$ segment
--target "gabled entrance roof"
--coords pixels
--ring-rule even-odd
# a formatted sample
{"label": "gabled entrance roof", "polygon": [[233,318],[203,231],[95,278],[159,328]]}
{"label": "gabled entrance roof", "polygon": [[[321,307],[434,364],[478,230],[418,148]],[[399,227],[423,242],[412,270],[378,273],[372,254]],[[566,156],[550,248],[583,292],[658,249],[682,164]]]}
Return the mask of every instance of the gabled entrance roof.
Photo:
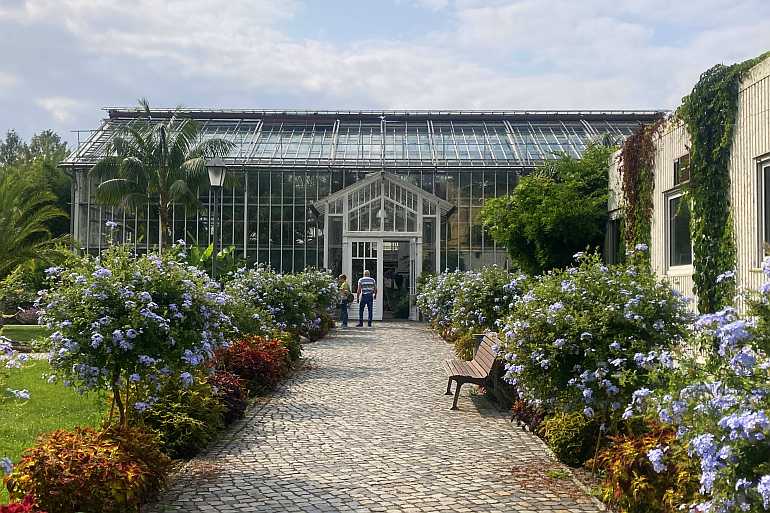
{"label": "gabled entrance roof", "polygon": [[329,204],[340,199],[344,199],[349,193],[378,180],[389,181],[401,187],[403,187],[426,200],[436,203],[439,211],[443,216],[452,209],[453,205],[433,194],[428,192],[421,188],[402,179],[398,176],[383,170],[383,171],[369,173],[365,178],[354,183],[314,203],[313,208],[321,214],[325,213]]}

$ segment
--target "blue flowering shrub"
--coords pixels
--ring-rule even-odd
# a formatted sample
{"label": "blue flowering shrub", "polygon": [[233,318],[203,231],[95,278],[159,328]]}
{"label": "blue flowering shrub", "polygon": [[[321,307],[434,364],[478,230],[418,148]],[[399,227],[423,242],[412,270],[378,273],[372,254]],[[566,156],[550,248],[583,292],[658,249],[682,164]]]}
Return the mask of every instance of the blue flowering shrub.
{"label": "blue flowering shrub", "polygon": [[155,386],[161,379],[186,381],[191,372],[200,367],[225,340],[224,331],[230,329],[230,321],[223,310],[228,298],[204,272],[177,260],[173,252],[135,257],[126,246],[113,246],[96,259],[89,257],[79,259],[66,269],[49,268],[50,288],[40,294],[41,319],[52,331],[50,360],[55,377],[78,390],[107,389],[112,392],[113,408],[118,413],[121,425],[127,425],[129,408],[140,412],[152,406],[158,398],[152,395],[144,397],[136,392]]}
{"label": "blue flowering shrub", "polygon": [[28,359],[28,355],[19,353],[12,347],[11,342],[7,337],[0,336],[0,405],[4,400],[11,399],[25,401],[30,398],[29,390],[21,390],[11,389],[6,387],[8,376],[11,369],[18,369],[27,365]]}
{"label": "blue flowering shrub", "polygon": [[513,273],[497,266],[487,266],[478,271],[450,272],[428,278],[421,287],[417,300],[418,306],[431,324],[446,339],[455,343],[456,353],[461,357],[468,359],[472,358],[475,345],[473,334],[495,329],[497,320],[507,315],[514,303],[527,287],[527,277],[520,273]]}
{"label": "blue flowering shrub", "polygon": [[661,374],[660,365],[672,366],[672,348],[679,346],[684,338],[690,317],[684,300],[667,285],[660,283],[646,266],[604,266],[598,255],[578,253],[575,267],[549,272],[535,279],[530,289],[517,301],[502,325],[499,354],[505,365],[505,380],[516,386],[521,399],[549,412],[580,412],[610,428],[618,420],[635,391],[656,381]]}
{"label": "blue flowering shrub", "polygon": [[[251,269],[242,268],[235,272],[232,278],[225,286],[225,293],[235,301],[237,312],[234,318],[241,320],[247,328],[241,330],[243,335],[276,336],[276,328],[296,334],[304,334],[313,329],[320,328],[322,324],[322,315],[330,308],[337,304],[338,298],[337,288],[330,273],[311,269],[295,274],[280,274],[265,266],[259,265]],[[256,321],[253,327],[249,327],[246,321],[250,314]]]}
{"label": "blue flowering shrub", "polygon": [[705,499],[688,506],[698,513],[737,512],[744,511],[757,512],[770,510],[770,379],[770,361],[766,348],[768,333],[767,314],[770,301],[770,287],[766,286],[752,305],[747,319],[740,318],[731,306],[713,314],[702,315],[695,323],[695,332],[687,350],[677,358],[675,367],[669,370],[668,386],[653,390],[641,389],[635,393],[626,415],[644,414],[674,429],[677,437],[672,443],[659,445],[649,450],[646,456],[656,472],[663,472],[674,463],[672,456],[674,444],[684,446],[699,468],[700,493]]}

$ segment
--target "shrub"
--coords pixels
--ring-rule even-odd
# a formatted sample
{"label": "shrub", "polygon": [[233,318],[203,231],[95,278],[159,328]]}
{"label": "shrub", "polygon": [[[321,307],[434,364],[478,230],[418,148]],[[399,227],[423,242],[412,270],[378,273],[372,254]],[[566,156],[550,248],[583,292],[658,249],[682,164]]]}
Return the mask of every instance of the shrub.
{"label": "shrub", "polygon": [[287,355],[290,363],[294,363],[301,357],[302,351],[302,344],[299,336],[295,334],[287,332],[281,332],[276,338],[280,340],[286,348],[288,352]]}
{"label": "shrub", "polygon": [[[628,413],[641,412],[676,431],[678,444],[684,446],[699,468],[696,475],[700,484],[699,490],[705,501],[692,505],[698,512],[711,513],[726,511],[764,511],[770,506],[770,359],[763,349],[768,334],[766,323],[760,322],[754,327],[754,315],[747,320],[739,318],[733,308],[728,307],[713,314],[704,314],[695,323],[696,331],[690,341],[688,350],[679,355],[675,366],[668,370],[667,386],[653,391],[642,389],[637,391]],[[662,471],[678,464],[673,444],[660,443],[647,458]],[[770,287],[763,287],[761,302],[770,300]]]}
{"label": "shrub", "polygon": [[456,336],[453,343],[454,347],[455,353],[459,358],[466,360],[472,360],[477,346],[477,338],[471,332],[466,332]]}
{"label": "shrub", "polygon": [[312,342],[319,340],[326,336],[334,326],[334,321],[327,311],[318,312],[316,319],[311,323],[304,325],[300,332],[305,337]]}
{"label": "shrub", "polygon": [[139,390],[140,396],[146,406],[140,409],[131,410],[130,417],[132,421],[140,423],[159,436],[161,446],[166,453],[173,458],[190,458],[206,448],[224,426],[225,407],[215,395],[211,385],[202,379],[189,375],[183,375],[182,379],[167,378],[160,381],[157,391],[152,384],[143,390]]}
{"label": "shrub", "polygon": [[531,289],[516,302],[503,326],[503,339],[500,350],[506,369],[505,379],[515,385],[524,399],[543,405],[550,411],[580,411],[603,422],[617,419],[634,391],[643,386],[648,386],[661,376],[654,365],[660,361],[672,366],[671,347],[683,339],[690,316],[685,307],[685,302],[673,292],[669,286],[658,282],[653,274],[645,267],[619,266],[609,268],[603,265],[598,255],[578,255],[578,267],[548,273],[538,278]]}
{"label": "shrub", "polygon": [[[320,313],[336,304],[338,300],[338,289],[330,273],[311,269],[295,274],[279,274],[265,266],[260,265],[250,269],[240,269],[233,275],[233,279],[226,285],[226,292],[232,297],[251,302],[251,306],[266,309],[272,316],[279,328],[300,334],[305,329],[312,328]],[[275,335],[265,331],[254,330],[247,335],[256,334],[264,336]],[[242,304],[241,309],[248,311],[249,304]]]}
{"label": "shrub", "polygon": [[558,459],[568,465],[576,467],[580,466],[593,455],[593,451],[596,449],[599,430],[596,421],[579,412],[558,412],[553,416],[545,419],[539,426],[539,433],[546,442],[550,449],[554,452]]}
{"label": "shrub", "polygon": [[31,495],[26,495],[21,502],[17,502],[4,505],[0,503],[0,513],[47,513],[38,508],[36,499]]}
{"label": "shrub", "polygon": [[36,289],[29,276],[29,273],[25,271],[23,266],[18,266],[9,274],[0,281],[0,320],[4,316],[12,316],[16,314],[19,308],[28,308],[33,304],[37,296]]}
{"label": "shrub", "polygon": [[19,353],[13,349],[10,340],[0,335],[0,405],[8,397],[25,400],[29,398],[29,394],[27,390],[16,390],[5,387],[10,369],[21,368],[26,365],[28,359],[28,355]]}
{"label": "shrub", "polygon": [[155,496],[164,484],[171,462],[158,448],[158,442],[155,436],[139,429],[98,431],[88,428],[77,428],[72,431],[58,430],[41,437],[33,448],[27,449],[7,480],[7,485],[12,498],[20,499],[27,495],[34,496],[42,509],[58,513],[95,512],[110,512],[121,513],[139,510],[140,505]]}
{"label": "shrub", "polygon": [[[609,445],[600,451],[594,462],[604,472],[599,494],[603,501],[622,513],[672,513],[682,510],[681,506],[695,502],[698,496],[698,465],[688,456],[686,447],[676,439],[675,430],[654,423],[643,434],[624,434],[611,437]],[[649,458],[649,453],[661,447],[667,447],[665,468],[655,468]]]}
{"label": "shrub", "polygon": [[44,307],[42,319],[54,331],[50,337],[52,345],[51,362],[54,372],[79,390],[110,388],[123,426],[127,420],[126,412],[130,407],[142,408],[143,403],[127,404],[127,397],[137,397],[134,389],[156,381],[161,374],[180,374],[200,366],[224,340],[223,330],[228,328],[229,320],[222,310],[227,298],[202,270],[175,261],[171,251],[162,256],[146,255],[135,258],[126,246],[115,246],[102,253],[98,260],[88,257],[78,260],[69,269],[53,268],[47,270],[51,277],[50,289],[41,295],[41,303]]}
{"label": "shrub", "polygon": [[[526,286],[527,278],[523,275],[507,271],[496,266],[489,266],[479,271],[451,272],[428,278],[422,283],[417,300],[418,306],[432,326],[446,339],[450,341],[460,338],[468,339],[464,335],[477,333],[496,328],[496,321],[506,315]],[[461,342],[459,356],[467,349]]]}
{"label": "shrub", "polygon": [[517,425],[522,426],[526,426],[531,432],[538,432],[538,429],[545,418],[545,413],[543,409],[530,402],[520,399],[518,399],[513,402],[512,409],[512,417],[517,421]]}
{"label": "shrub", "polygon": [[208,377],[208,381],[212,388],[214,396],[224,407],[224,420],[226,426],[243,417],[247,404],[248,392],[244,381],[234,374],[220,370],[213,373]]}
{"label": "shrub", "polygon": [[226,371],[234,374],[246,381],[252,391],[273,387],[284,375],[288,367],[288,350],[280,340],[260,337],[248,337],[243,339],[236,341],[226,348],[221,349],[216,353],[215,365],[217,369]]}

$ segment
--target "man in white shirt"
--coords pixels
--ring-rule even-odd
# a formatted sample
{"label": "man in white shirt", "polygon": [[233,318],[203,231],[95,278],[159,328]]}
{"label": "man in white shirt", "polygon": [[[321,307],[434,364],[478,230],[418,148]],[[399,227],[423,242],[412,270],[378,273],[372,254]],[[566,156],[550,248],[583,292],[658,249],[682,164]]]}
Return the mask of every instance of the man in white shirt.
{"label": "man in white shirt", "polygon": [[363,314],[365,305],[368,309],[368,326],[371,327],[373,314],[373,302],[377,295],[376,281],[370,275],[369,271],[365,270],[362,278],[358,279],[357,296],[357,300],[359,303],[359,323],[357,324],[358,328],[363,326]]}

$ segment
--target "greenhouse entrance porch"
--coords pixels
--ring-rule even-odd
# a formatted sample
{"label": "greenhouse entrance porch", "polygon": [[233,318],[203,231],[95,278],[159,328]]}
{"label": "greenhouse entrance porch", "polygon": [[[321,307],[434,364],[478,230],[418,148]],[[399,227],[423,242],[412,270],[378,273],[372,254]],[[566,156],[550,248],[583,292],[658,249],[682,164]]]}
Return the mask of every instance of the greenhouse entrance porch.
{"label": "greenhouse entrance porch", "polygon": [[[382,171],[371,173],[365,178],[314,204],[312,208],[319,218],[323,216],[324,234],[324,266],[337,275],[345,273],[354,292],[358,281],[366,270],[376,280],[378,292],[374,305],[374,320],[391,319],[417,319],[417,310],[415,305],[416,281],[422,272],[434,272],[440,267],[439,260],[441,241],[441,220],[451,212],[451,204],[392,173]],[[358,302],[350,305],[351,318],[358,318]]]}

